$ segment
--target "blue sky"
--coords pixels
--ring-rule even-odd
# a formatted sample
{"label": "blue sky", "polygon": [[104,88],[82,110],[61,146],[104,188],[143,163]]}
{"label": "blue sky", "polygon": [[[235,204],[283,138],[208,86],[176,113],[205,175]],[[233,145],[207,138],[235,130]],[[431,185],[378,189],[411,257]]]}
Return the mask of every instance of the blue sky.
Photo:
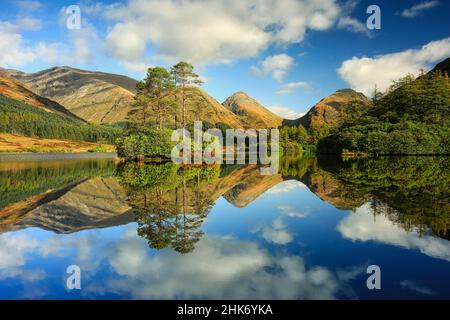
{"label": "blue sky", "polygon": [[[391,81],[409,73],[418,73],[420,69],[428,69],[450,55],[450,2],[442,0],[347,1],[327,0],[280,0],[275,2],[267,0],[244,1],[236,0],[172,0],[74,1],[3,0],[0,15],[0,66],[33,72],[57,65],[67,65],[80,68],[123,74],[139,79],[143,78],[146,67],[153,65],[169,66],[180,60],[192,61],[205,81],[204,89],[221,102],[239,89],[245,91],[275,112],[285,117],[294,118],[305,112],[321,99],[339,89],[349,87],[368,94],[376,84],[381,89],[387,88]],[[367,9],[373,3],[381,8],[381,30],[370,30],[366,27]],[[69,30],[66,25],[67,18],[66,8],[75,4],[81,8],[81,30]]]}

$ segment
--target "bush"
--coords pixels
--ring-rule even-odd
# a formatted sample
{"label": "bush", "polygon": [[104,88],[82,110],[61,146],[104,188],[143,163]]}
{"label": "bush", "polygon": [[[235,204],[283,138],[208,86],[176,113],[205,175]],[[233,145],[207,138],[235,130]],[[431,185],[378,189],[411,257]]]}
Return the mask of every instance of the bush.
{"label": "bush", "polygon": [[172,149],[175,147],[176,143],[171,141],[172,130],[165,128],[161,129],[149,129],[140,134],[133,134],[117,139],[116,146],[119,157],[130,159],[135,159],[140,156],[151,157],[157,157],[170,158]]}

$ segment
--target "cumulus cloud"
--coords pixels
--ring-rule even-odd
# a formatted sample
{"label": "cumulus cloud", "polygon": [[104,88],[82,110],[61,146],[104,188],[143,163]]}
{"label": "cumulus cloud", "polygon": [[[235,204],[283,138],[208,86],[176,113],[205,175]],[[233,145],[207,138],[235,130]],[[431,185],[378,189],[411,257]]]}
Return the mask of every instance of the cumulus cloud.
{"label": "cumulus cloud", "polygon": [[305,113],[299,112],[289,107],[285,106],[271,106],[267,108],[274,113],[285,119],[289,119],[293,120],[301,117],[306,114]]}
{"label": "cumulus cloud", "polygon": [[36,53],[34,48],[26,45],[26,44],[21,33],[23,31],[35,31],[41,29],[41,21],[36,19],[24,17],[26,18],[20,18],[13,22],[9,21],[0,21],[0,65],[5,67],[20,66],[33,61],[36,59]]}
{"label": "cumulus cloud", "polygon": [[414,18],[420,15],[425,11],[433,8],[439,5],[439,1],[434,0],[432,1],[425,1],[412,6],[411,8],[405,9],[402,11],[401,16],[407,18]]}
{"label": "cumulus cloud", "polygon": [[279,90],[275,93],[278,95],[288,95],[293,94],[299,89],[311,90],[311,86],[306,82],[291,82],[281,86],[280,90]]}
{"label": "cumulus cloud", "polygon": [[35,54],[32,49],[24,45],[23,39],[21,35],[16,33],[11,33],[5,32],[0,29],[0,65],[5,66],[3,67],[19,66],[23,65],[32,61],[35,59]]}
{"label": "cumulus cloud", "polygon": [[229,237],[204,237],[198,244],[195,251],[187,255],[180,255],[172,250],[162,250],[156,255],[149,256],[145,241],[138,240],[134,234],[117,241],[107,257],[110,267],[121,277],[103,280],[101,285],[88,285],[84,290],[115,292],[122,294],[127,294],[136,299],[250,299],[334,299],[339,289],[338,281],[332,272],[322,267],[307,267],[301,257],[288,255],[282,256],[273,255],[252,242],[235,240]]}
{"label": "cumulus cloud", "polygon": [[285,77],[294,64],[294,59],[290,56],[286,54],[280,54],[278,55],[269,56],[260,62],[260,66],[252,66],[251,69],[255,74],[262,76],[271,75],[273,79],[281,83]]}
{"label": "cumulus cloud", "polygon": [[391,221],[385,215],[377,215],[374,220],[373,210],[368,202],[360,207],[353,213],[349,215],[340,222],[337,229],[345,238],[357,241],[374,241],[385,244],[392,245],[412,250],[419,250],[421,253],[434,258],[450,261],[450,241],[430,235],[422,235],[415,231],[408,232]]}
{"label": "cumulus cloud", "polygon": [[277,244],[284,245],[292,242],[294,238],[291,232],[288,230],[286,224],[282,219],[283,218],[279,217],[273,221],[270,225],[260,225],[255,228],[253,232],[261,232],[262,236],[266,241]]}
{"label": "cumulus cloud", "polygon": [[106,37],[107,50],[114,56],[124,62],[142,62],[149,47],[153,53],[153,58],[172,62],[181,59],[191,61],[196,64],[228,63],[237,59],[255,57],[270,45],[285,45],[303,42],[307,30],[327,30],[335,24],[340,12],[339,6],[335,0],[282,0],[278,1],[264,0],[256,2],[233,0],[202,1],[198,0],[186,1],[168,0],[130,0],[127,4],[106,8],[104,16],[114,23]]}
{"label": "cumulus cloud", "polygon": [[438,62],[450,56],[450,38],[446,38],[441,40],[431,42],[418,49],[411,49],[400,52],[389,54],[379,55],[372,58],[368,57],[353,57],[352,59],[344,61],[338,71],[339,76],[344,80],[354,89],[370,96],[376,84],[379,90],[387,90],[392,82],[410,73],[417,75],[421,69],[428,69]]}

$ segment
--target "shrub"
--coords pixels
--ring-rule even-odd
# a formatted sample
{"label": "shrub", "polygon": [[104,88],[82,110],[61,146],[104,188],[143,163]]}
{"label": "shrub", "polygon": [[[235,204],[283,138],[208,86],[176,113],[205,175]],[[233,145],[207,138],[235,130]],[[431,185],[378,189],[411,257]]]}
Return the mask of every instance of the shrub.
{"label": "shrub", "polygon": [[151,157],[157,157],[170,158],[172,150],[177,143],[171,141],[172,130],[165,128],[161,129],[147,129],[144,133],[134,134],[117,139],[116,144],[118,156],[129,159],[135,159],[140,156]]}

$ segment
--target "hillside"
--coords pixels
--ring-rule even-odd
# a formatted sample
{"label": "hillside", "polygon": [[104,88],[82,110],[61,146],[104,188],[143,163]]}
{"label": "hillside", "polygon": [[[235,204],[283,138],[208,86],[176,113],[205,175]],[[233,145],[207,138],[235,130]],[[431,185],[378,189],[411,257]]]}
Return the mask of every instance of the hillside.
{"label": "hillside", "polygon": [[[197,120],[203,121],[205,126],[210,125],[225,125],[225,127],[238,128],[242,128],[247,127],[243,121],[237,116],[199,87],[189,87],[186,94],[187,98],[186,123],[190,124]],[[180,127],[181,116],[181,111],[177,121]],[[169,123],[173,125],[175,119],[169,119]],[[180,103],[181,106],[181,95],[179,95]]]}
{"label": "hillside", "polygon": [[448,76],[439,72],[445,65],[445,61],[436,66],[439,68],[415,78],[409,75],[395,82],[388,92],[374,102],[373,107],[360,117],[348,120],[337,132],[321,140],[318,145],[318,153],[340,153],[347,150],[380,155],[423,155],[450,154],[450,81]]}
{"label": "hillside", "polygon": [[450,58],[447,58],[447,59],[443,61],[436,65],[432,72],[435,71],[439,71],[448,72],[446,73],[450,75]]}
{"label": "hillside", "polygon": [[27,74],[14,70],[5,70],[12,76],[26,84],[29,89],[38,94],[58,102],[71,112],[88,122],[93,123],[114,123],[124,120],[131,108],[134,96],[135,88],[137,81],[128,77],[100,72],[94,72],[76,69],[68,67],[56,67],[31,74]]}
{"label": "hillside", "polygon": [[370,107],[370,100],[363,94],[350,89],[342,89],[324,98],[310,109],[308,113],[299,119],[293,120],[285,120],[283,124],[290,126],[302,124],[307,129],[312,129],[320,127],[334,128],[338,126],[348,117],[350,113],[354,113],[355,109],[350,107],[357,105]]}
{"label": "hillside", "polygon": [[263,106],[258,102],[249,96],[244,92],[241,91],[234,94],[226,100],[223,104],[224,106],[240,118],[247,127],[258,129],[261,128],[278,128],[282,123],[283,119],[270,111]]}
{"label": "hillside", "polygon": [[22,83],[18,80],[8,75],[7,71],[0,69],[0,94],[1,94],[15,100],[23,102],[27,104],[49,112],[55,113],[62,116],[67,117],[78,122],[85,122],[56,102],[38,95],[31,91]]}
{"label": "hillside", "polygon": [[53,139],[65,139],[86,141],[93,142],[106,142],[113,143],[119,132],[118,129],[92,124],[86,124],[67,116],[63,116],[57,113],[49,112],[18,100],[12,99],[0,93],[0,132],[30,137],[46,138]]}

